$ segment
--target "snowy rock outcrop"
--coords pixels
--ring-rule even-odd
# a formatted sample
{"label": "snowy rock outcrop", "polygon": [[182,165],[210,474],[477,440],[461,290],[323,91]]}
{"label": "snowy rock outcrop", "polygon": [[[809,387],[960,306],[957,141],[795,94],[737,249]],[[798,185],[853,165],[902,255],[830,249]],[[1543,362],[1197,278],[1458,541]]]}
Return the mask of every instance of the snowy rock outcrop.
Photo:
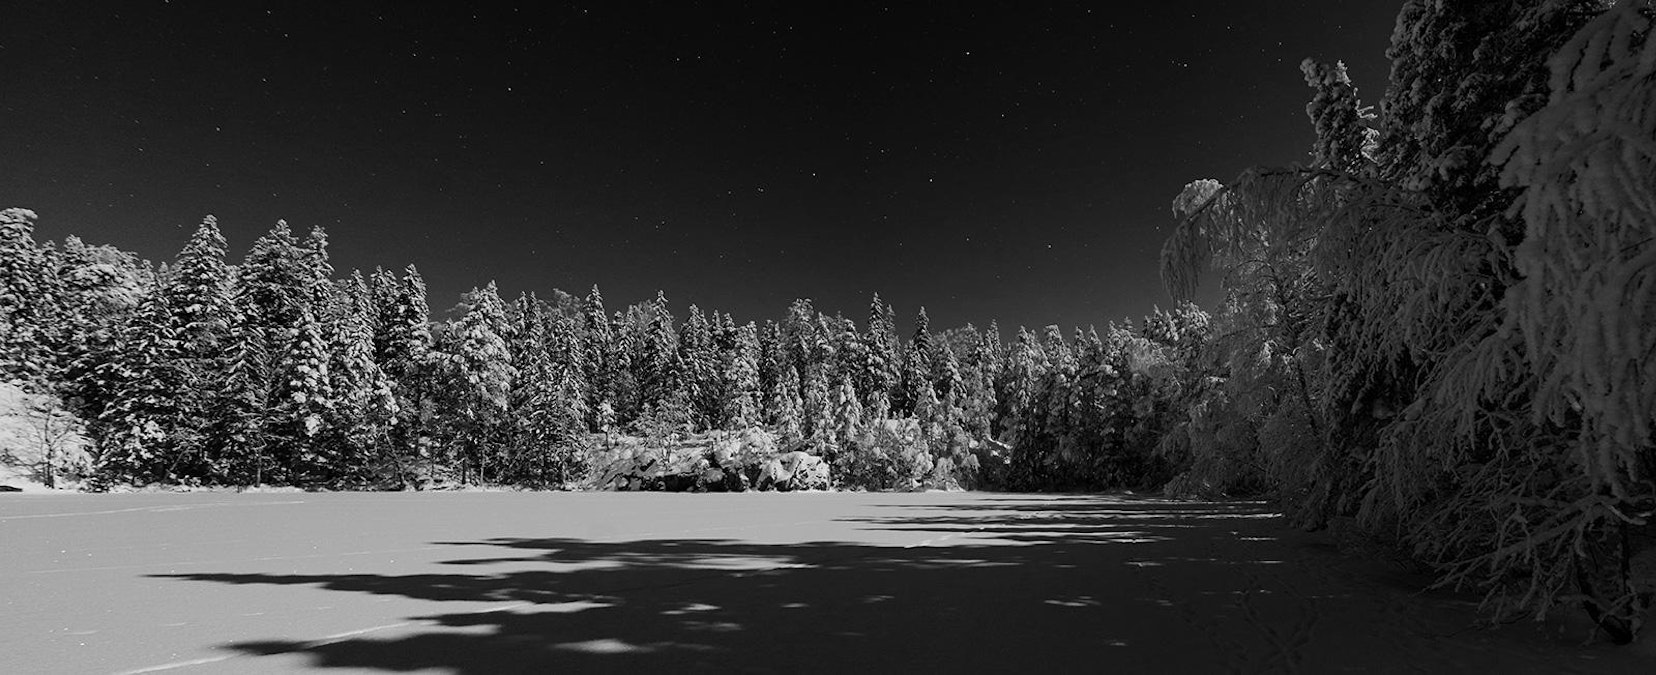
{"label": "snowy rock outcrop", "polygon": [[762,467],[757,485],[760,490],[771,489],[782,491],[807,490],[825,490],[830,488],[830,473],[828,464],[821,458],[799,451],[794,451],[766,460]]}
{"label": "snowy rock outcrop", "polygon": [[677,491],[826,490],[832,485],[829,466],[822,458],[800,451],[778,452],[774,435],[761,430],[751,429],[737,433],[692,439],[679,446],[666,448],[641,445],[616,451],[600,465],[593,487],[597,489],[620,490]]}

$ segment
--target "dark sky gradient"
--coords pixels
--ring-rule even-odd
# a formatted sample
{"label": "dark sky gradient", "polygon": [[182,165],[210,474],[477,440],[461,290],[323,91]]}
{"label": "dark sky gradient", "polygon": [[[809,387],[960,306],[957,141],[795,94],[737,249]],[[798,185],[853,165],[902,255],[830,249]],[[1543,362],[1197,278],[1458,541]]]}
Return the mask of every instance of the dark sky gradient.
{"label": "dark sky gradient", "polygon": [[580,295],[597,282],[614,308],[666,290],[678,314],[692,302],[749,320],[775,316],[796,296],[862,321],[872,291],[895,304],[904,323],[924,304],[937,328],[998,318],[1004,327],[1101,324],[1169,303],[1157,273],[1157,251],[1171,220],[1166,206],[1187,180],[1231,177],[1250,164],[1300,162],[1312,141],[1298,61],[1307,56],[1346,61],[1365,100],[1377,100],[1386,80],[1385,50],[1398,3],[1364,0],[1116,2],[968,9],[953,3],[877,6],[675,2],[646,7],[607,2],[557,9],[477,9],[435,4],[180,2],[83,4],[27,1],[10,3],[0,32],[0,203],[38,210],[41,239],[76,234],[160,260],[171,259],[204,213],[217,214],[236,257],[280,217],[301,231],[320,223],[331,233],[335,268],[419,265],[440,310],[467,288],[495,278],[505,294],[561,288]]}

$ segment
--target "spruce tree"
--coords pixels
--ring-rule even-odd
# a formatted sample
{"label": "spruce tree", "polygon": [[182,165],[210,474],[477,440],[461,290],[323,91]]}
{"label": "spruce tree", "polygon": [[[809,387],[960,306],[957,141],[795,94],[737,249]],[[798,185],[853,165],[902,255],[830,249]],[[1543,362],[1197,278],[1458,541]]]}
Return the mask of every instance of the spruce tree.
{"label": "spruce tree", "polygon": [[725,356],[722,376],[723,406],[722,412],[723,428],[734,430],[744,429],[759,425],[762,421],[760,400],[763,394],[760,386],[759,367],[760,348],[755,324],[749,323],[736,330],[735,342]]}
{"label": "spruce tree", "polygon": [[643,402],[658,408],[676,395],[682,380],[682,366],[678,354],[678,336],[674,327],[674,321],[664,292],[658,291],[656,298],[649,304],[647,326],[643,341],[640,345],[642,358],[635,365]]}
{"label": "spruce tree", "polygon": [[844,445],[859,437],[863,428],[865,412],[851,376],[847,374],[841,376],[833,397],[833,414],[828,441],[834,447],[843,449]]}
{"label": "spruce tree", "polygon": [[804,404],[800,397],[801,385],[797,369],[790,365],[784,367],[776,385],[770,393],[766,408],[767,422],[780,437],[789,442],[797,441],[803,438],[803,414]]}
{"label": "spruce tree", "polygon": [[314,254],[301,247],[284,220],[279,220],[273,229],[254,243],[238,269],[239,277],[238,289],[249,324],[268,334],[273,340],[280,341],[279,334],[298,325],[302,314],[313,311],[316,274]]}
{"label": "spruce tree", "polygon": [[67,236],[58,255],[55,273],[61,294],[61,320],[64,325],[65,364],[86,353],[95,333],[111,330],[125,324],[150,291],[144,264],[133,254],[107,245],[88,245],[76,236]]}
{"label": "spruce tree", "polygon": [[208,454],[208,480],[216,483],[242,485],[262,483],[271,444],[264,428],[274,364],[263,335],[239,320],[232,324],[223,358],[222,381],[213,388],[214,397],[209,403],[211,413],[205,417],[201,442]]}
{"label": "spruce tree", "polygon": [[115,343],[118,351],[98,378],[114,392],[93,428],[100,450],[95,469],[102,479],[143,483],[175,480],[174,470],[181,457],[178,448],[191,442],[184,421],[189,411],[182,407],[180,393],[190,384],[181,365],[180,342],[166,297],[156,293],[141,305],[131,324],[123,330]]}
{"label": "spruce tree", "polygon": [[389,351],[389,336],[386,327],[394,322],[398,298],[401,292],[401,284],[396,274],[389,270],[376,266],[373,272],[367,276],[370,300],[372,304],[375,353],[376,361],[383,362],[383,358]]}
{"label": "spruce tree", "polygon": [[417,269],[410,264],[400,279],[389,273],[376,273],[372,297],[375,304],[375,362],[389,380],[397,409],[396,419],[389,430],[385,455],[398,484],[412,484],[413,469],[431,432],[425,412],[429,407],[429,384],[434,371],[426,287]]}
{"label": "spruce tree", "polygon": [[324,307],[330,304],[333,298],[333,290],[331,284],[333,269],[329,259],[328,248],[328,238],[324,229],[320,225],[311,229],[302,243],[302,265],[305,276],[305,287],[309,292],[308,304],[316,315],[320,316],[325,313]]}
{"label": "spruce tree", "polygon": [[58,365],[57,343],[59,286],[48,249],[38,246],[33,239],[35,213],[26,209],[11,208],[0,211],[0,379],[14,379],[42,387]]}
{"label": "spruce tree", "polygon": [[[582,334],[585,358],[582,367],[588,387],[589,409],[594,416],[606,409],[613,415],[615,404],[614,388],[619,378],[613,359],[616,349],[608,313],[604,306],[603,296],[597,285],[593,285],[582,307]],[[594,417],[589,422],[592,430],[601,430],[603,424]]]}
{"label": "spruce tree", "polygon": [[68,407],[89,424],[95,438],[99,416],[112,402],[118,388],[115,380],[108,379],[119,371],[122,346],[120,341],[142,302],[155,292],[150,271],[135,255],[109,246],[91,246],[70,235],[58,257],[56,275],[62,288],[62,369],[55,378],[58,391]]}
{"label": "spruce tree", "polygon": [[1039,420],[1035,419],[1038,414],[1045,415],[1036,406],[1040,385],[1046,374],[1045,357],[1034,334],[1020,326],[1016,339],[1010,348],[999,388],[1001,435],[1015,446],[1022,446],[1033,441],[1040,428]]}
{"label": "spruce tree", "polygon": [[179,253],[164,291],[174,312],[173,320],[190,349],[205,354],[220,353],[234,318],[234,279],[226,262],[226,242],[219,230],[216,218],[210,215],[205,217],[184,249]]}
{"label": "spruce tree", "polygon": [[805,372],[802,384],[802,408],[803,434],[820,453],[832,445],[834,438],[834,411],[833,392],[828,380],[828,373],[819,365],[813,365]]}
{"label": "spruce tree", "polygon": [[191,422],[190,442],[178,448],[182,458],[180,473],[194,477],[220,481],[226,472],[213,430],[226,424],[219,416],[240,414],[233,408],[221,408],[235,332],[244,320],[235,300],[235,278],[225,261],[226,243],[212,215],[204,218],[189,242],[176,258],[162,293],[166,295],[173,327],[180,342],[177,365],[188,384],[176,393],[181,406],[198,411]]}
{"label": "spruce tree", "polygon": [[813,353],[817,346],[818,315],[810,299],[800,298],[791,303],[779,327],[781,343],[785,350],[787,358],[786,363],[796,368],[803,377],[813,360]]}
{"label": "spruce tree", "polygon": [[465,482],[468,470],[483,481],[491,464],[489,456],[516,374],[505,337],[509,332],[505,310],[494,283],[490,282],[482,289],[469,292],[464,302],[466,310],[447,330],[444,346],[448,390],[445,399],[453,407],[450,432],[464,452],[461,480]]}
{"label": "spruce tree", "polygon": [[958,400],[962,394],[962,373],[959,361],[953,349],[947,344],[940,341],[934,345],[932,354],[930,356],[934,378],[934,388],[940,400],[950,406],[958,405]]}
{"label": "spruce tree", "polygon": [[779,324],[772,320],[766,320],[759,328],[758,334],[759,346],[759,378],[761,390],[761,417],[768,423],[772,416],[771,406],[776,400],[788,362],[785,345],[782,343]]}
{"label": "spruce tree", "polygon": [[[981,440],[992,437],[998,405],[994,384],[998,373],[997,361],[989,335],[980,333],[973,342],[969,356],[962,370],[961,391],[958,404],[961,412],[961,422],[967,433],[974,439]],[[991,331],[997,330],[992,323]]]}
{"label": "spruce tree", "polygon": [[[1499,167],[1486,161],[1497,143],[1521,121],[1545,104],[1550,79],[1547,62],[1578,30],[1607,7],[1605,0],[1561,0],[1545,2],[1470,3],[1412,0],[1401,9],[1387,54],[1392,62],[1390,85],[1380,102],[1378,154],[1381,175],[1410,189],[1423,191],[1454,220],[1497,215],[1509,204],[1514,193],[1499,190]],[[1510,219],[1501,219],[1514,239],[1522,228]]]}
{"label": "spruce tree", "polygon": [[364,477],[379,473],[372,464],[381,459],[390,427],[395,424],[400,411],[392,380],[379,365],[375,355],[374,311],[370,289],[360,272],[354,272],[337,286],[334,314],[328,327],[328,338],[330,345],[330,375],[336,402],[330,422],[333,459],[337,477],[350,476]]}
{"label": "spruce tree", "polygon": [[263,427],[269,438],[268,464],[255,468],[260,480],[296,483],[307,483],[330,478],[337,467],[330,456],[318,452],[318,442],[334,411],[336,404],[329,369],[330,359],[329,346],[321,324],[308,308],[301,308],[297,323],[286,331],[286,341],[274,360],[273,377],[275,383],[269,401],[271,409]]}
{"label": "spruce tree", "polygon": [[590,384],[588,380],[590,357],[587,344],[581,334],[584,320],[578,313],[574,314],[557,311],[543,318],[547,333],[547,347],[552,361],[566,371],[566,378],[571,380],[570,385],[581,390],[583,398],[578,406],[583,421],[590,417]]}
{"label": "spruce tree", "polygon": [[510,445],[503,478],[544,488],[559,486],[574,476],[577,443],[586,426],[586,402],[580,365],[572,360],[567,352],[572,342],[578,342],[564,317],[553,314],[538,298],[525,294],[515,304],[515,328],[510,345],[516,371],[509,401],[509,423],[501,441]]}
{"label": "spruce tree", "polygon": [[636,304],[628,308],[625,313],[616,312],[611,318],[612,349],[607,357],[610,375],[608,400],[612,404],[619,425],[629,425],[638,415],[641,405],[641,381],[639,372],[644,361],[640,352],[645,341],[642,337],[643,312]]}
{"label": "spruce tree", "polygon": [[709,428],[719,425],[723,406],[719,379],[719,361],[712,328],[698,306],[691,305],[679,334],[677,361],[680,366],[680,383],[691,403],[694,422],[697,428]]}
{"label": "spruce tree", "polygon": [[920,401],[920,395],[923,385],[935,385],[935,374],[932,367],[933,349],[933,342],[929,327],[929,318],[923,306],[916,317],[914,333],[904,353],[901,390],[902,396],[893,403],[901,412],[913,414]]}
{"label": "spruce tree", "polygon": [[1063,336],[1062,330],[1057,325],[1048,325],[1045,330],[1043,346],[1049,360],[1047,375],[1042,382],[1037,405],[1044,410],[1045,416],[1043,427],[1055,436],[1064,436],[1071,421],[1072,411],[1070,390],[1077,372],[1077,362],[1073,351]]}
{"label": "spruce tree", "polygon": [[1300,66],[1306,81],[1317,92],[1305,110],[1313,123],[1317,139],[1312,152],[1312,166],[1355,175],[1368,174],[1372,167],[1372,154],[1378,133],[1365,127],[1365,121],[1373,119],[1373,113],[1361,104],[1343,63],[1326,64],[1307,58]]}
{"label": "spruce tree", "polygon": [[864,384],[864,393],[872,402],[874,395],[880,395],[888,401],[901,379],[901,364],[898,354],[898,341],[891,308],[875,293],[870,302],[868,322],[863,353],[866,359],[862,380]]}

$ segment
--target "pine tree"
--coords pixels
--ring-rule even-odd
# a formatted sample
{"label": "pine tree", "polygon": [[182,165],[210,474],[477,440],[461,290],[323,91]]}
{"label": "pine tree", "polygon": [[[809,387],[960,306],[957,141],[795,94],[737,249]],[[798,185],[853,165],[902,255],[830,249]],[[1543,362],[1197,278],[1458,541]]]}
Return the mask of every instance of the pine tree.
{"label": "pine tree", "polygon": [[515,372],[505,336],[509,333],[505,309],[494,283],[490,282],[483,289],[470,291],[465,301],[466,311],[449,327],[443,347],[449,390],[444,398],[454,407],[451,432],[465,454],[461,480],[465,482],[468,469],[482,482],[490,466],[489,455],[502,415],[506,410]]}
{"label": "pine tree", "polygon": [[324,308],[330,304],[333,298],[331,283],[333,272],[328,253],[328,238],[324,229],[318,226],[312,228],[301,245],[303,250],[302,265],[305,275],[305,287],[309,292],[308,304],[314,313],[319,316],[325,313]]}
{"label": "pine tree", "polygon": [[999,389],[1002,412],[999,418],[1002,425],[1000,435],[1013,445],[1020,448],[1033,442],[1041,427],[1034,415],[1045,412],[1035,408],[1040,385],[1046,374],[1046,359],[1035,336],[1025,328],[1019,327],[1016,340],[1010,348]]}
{"label": "pine tree", "polygon": [[609,398],[618,424],[625,425],[633,421],[639,413],[642,406],[642,391],[640,373],[642,363],[643,327],[646,321],[642,311],[636,304],[628,308],[626,313],[616,312],[611,319],[612,350],[607,357],[611,377],[609,385]]}
{"label": "pine tree", "polygon": [[[998,406],[994,382],[998,376],[998,361],[990,335],[980,333],[972,345],[972,350],[962,371],[961,384],[961,394],[958,398],[963,429],[974,439],[982,440],[992,438]],[[991,331],[997,330],[992,324]]]}
{"label": "pine tree", "polygon": [[336,309],[328,327],[331,384],[336,402],[329,425],[332,432],[332,460],[336,468],[336,477],[377,473],[369,463],[379,459],[390,427],[395,424],[400,411],[392,380],[380,366],[375,357],[374,310],[368,284],[359,272],[353,271],[350,277],[338,285],[334,305]]}
{"label": "pine tree", "polygon": [[173,471],[179,459],[178,447],[191,441],[183,435],[186,411],[178,395],[188,384],[181,362],[180,341],[173,323],[171,310],[164,295],[156,294],[143,303],[133,321],[114,342],[118,352],[98,374],[98,380],[115,392],[93,427],[100,450],[95,469],[106,480],[118,480],[142,483],[174,480]]}
{"label": "pine tree", "polygon": [[900,412],[913,413],[920,402],[920,394],[925,384],[931,384],[935,387],[935,374],[932,367],[933,342],[929,327],[929,318],[923,306],[916,317],[914,334],[905,351],[901,389],[902,395],[894,404]]}
{"label": "pine tree", "polygon": [[787,357],[786,364],[794,366],[803,377],[813,361],[813,355],[818,343],[818,315],[810,299],[802,298],[793,301],[788,308],[780,327],[780,340]]}
{"label": "pine tree", "polygon": [[426,287],[417,269],[410,264],[400,279],[390,272],[376,272],[372,286],[372,298],[375,304],[374,361],[389,380],[397,412],[395,420],[389,427],[385,456],[398,484],[406,485],[412,482],[412,470],[431,431],[426,412],[430,406],[429,382],[434,372]]}
{"label": "pine tree", "polygon": [[919,422],[922,436],[926,444],[928,453],[935,457],[946,456],[953,434],[954,420],[949,406],[941,400],[931,382],[923,382],[916,397],[916,404],[913,417]]}
{"label": "pine tree", "polygon": [[[613,358],[617,351],[607,311],[604,306],[603,296],[597,285],[594,285],[582,306],[584,350],[585,360],[581,366],[588,386],[589,408],[594,416],[606,409],[613,415],[616,404],[614,389],[620,376]],[[606,425],[595,417],[589,421],[592,430],[600,430]]]}
{"label": "pine tree", "polygon": [[578,340],[564,317],[555,315],[538,299],[526,294],[515,305],[515,328],[510,346],[516,370],[508,415],[510,421],[505,440],[510,446],[507,467],[502,473],[506,478],[543,487],[561,486],[578,472],[576,447],[586,427],[586,397],[580,365],[567,352]]}
{"label": "pine tree", "polygon": [[390,336],[386,328],[394,323],[398,299],[402,291],[400,281],[396,274],[381,267],[376,267],[368,277],[369,295],[372,305],[375,354],[376,361],[383,363],[385,355],[390,351]]}
{"label": "pine tree", "polygon": [[591,416],[589,399],[591,386],[588,380],[591,359],[586,342],[581,334],[584,320],[578,313],[567,313],[560,310],[549,314],[543,318],[547,334],[547,347],[552,361],[566,372],[564,377],[569,380],[568,386],[581,390],[583,398],[576,407],[580,411],[583,422]]}
{"label": "pine tree", "polygon": [[216,218],[210,215],[205,217],[187,245],[179,254],[164,290],[174,313],[173,320],[190,349],[204,355],[222,352],[223,342],[235,319],[234,296],[234,277],[225,261],[226,242],[219,230]]}
{"label": "pine tree", "polygon": [[815,318],[813,328],[810,332],[810,341],[807,346],[807,359],[809,363],[823,370],[826,381],[831,388],[842,373],[842,358],[839,345],[839,337],[843,331],[840,327],[839,320],[819,313]]}
{"label": "pine tree", "polygon": [[271,452],[267,465],[258,467],[256,471],[262,480],[299,483],[329,478],[336,467],[329,457],[317,452],[317,443],[336,406],[329,369],[329,346],[320,323],[307,308],[302,308],[296,325],[286,331],[285,344],[277,356],[272,374],[275,382],[269,401],[271,411],[264,424]]}
{"label": "pine tree", "polygon": [[1494,215],[1510,204],[1511,192],[1490,200],[1499,190],[1499,169],[1486,161],[1497,142],[1522,120],[1545,104],[1549,78],[1547,60],[1578,30],[1607,7],[1605,0],[1564,0],[1486,4],[1411,0],[1401,10],[1387,55],[1392,61],[1390,85],[1380,103],[1380,132],[1377,152],[1382,176],[1412,190],[1422,190],[1454,219]]}
{"label": "pine tree", "polygon": [[761,399],[763,393],[760,385],[759,368],[760,347],[755,324],[749,323],[737,329],[735,341],[724,360],[723,381],[723,403],[722,418],[725,429],[736,430],[757,426],[762,422]]}
{"label": "pine tree", "polygon": [[797,369],[790,365],[782,369],[782,374],[772,391],[766,406],[767,421],[778,435],[787,441],[796,441],[804,438],[803,408],[804,404],[800,397],[801,385]]}
{"label": "pine tree", "polygon": [[835,389],[833,400],[833,414],[828,441],[832,447],[838,448],[858,437],[863,427],[865,411],[850,375],[843,375]]}
{"label": "pine tree", "polygon": [[735,348],[739,335],[739,329],[729,313],[713,312],[714,324],[713,332],[715,348],[720,351],[729,351]]}
{"label": "pine tree", "polygon": [[100,416],[111,403],[118,388],[114,380],[105,379],[118,372],[122,345],[118,344],[124,328],[132,324],[138,308],[155,291],[149,271],[133,254],[108,246],[92,246],[71,235],[65,239],[63,250],[59,256],[56,273],[62,290],[62,371],[56,376],[58,392],[69,408],[95,430]]}
{"label": "pine tree", "polygon": [[641,345],[641,360],[634,365],[639,377],[639,383],[643,402],[658,407],[673,398],[683,380],[682,365],[678,356],[678,336],[674,327],[674,322],[664,292],[659,292],[649,307],[647,331]]}
{"label": "pine tree", "polygon": [[314,285],[317,280],[314,253],[304,249],[294,237],[286,222],[279,220],[273,229],[254,243],[238,270],[240,276],[238,287],[249,324],[279,340],[278,332],[290,330],[299,323],[303,314],[314,311]]}
{"label": "pine tree", "polygon": [[33,238],[35,213],[25,209],[10,208],[0,211],[0,379],[16,379],[42,387],[58,366],[59,356],[54,350],[57,346],[59,286],[49,250],[37,245]]}
{"label": "pine tree", "polygon": [[1342,61],[1331,65],[1306,58],[1300,65],[1306,81],[1317,93],[1305,109],[1313,124],[1317,139],[1312,152],[1312,166],[1352,174],[1367,174],[1372,164],[1372,151],[1378,132],[1365,128],[1364,122],[1374,118],[1372,112],[1361,104]]}
{"label": "pine tree", "polygon": [[67,236],[57,258],[56,275],[61,293],[62,320],[64,324],[65,364],[84,353],[95,332],[110,330],[122,325],[130,318],[150,290],[144,266],[133,254],[108,246],[92,246],[73,236]]}
{"label": "pine tree", "polygon": [[1062,331],[1057,325],[1048,325],[1045,330],[1043,348],[1049,359],[1047,377],[1043,380],[1038,404],[1045,412],[1046,418],[1042,427],[1058,437],[1064,435],[1071,421],[1070,392],[1077,370],[1077,362],[1073,351],[1063,337]]}
{"label": "pine tree", "polygon": [[951,406],[957,405],[962,392],[962,374],[960,365],[953,349],[946,343],[938,342],[934,346],[930,357],[934,379],[934,388],[940,400]]}
{"label": "pine tree", "polygon": [[863,353],[867,358],[862,377],[863,391],[871,403],[875,394],[885,398],[888,403],[900,380],[901,372],[896,331],[893,322],[892,310],[876,293],[870,301],[868,324]]}
{"label": "pine tree", "polygon": [[828,375],[820,365],[814,365],[805,372],[801,385],[803,433],[805,439],[809,440],[820,451],[828,446],[833,442],[834,416],[833,393],[828,381]]}
{"label": "pine tree", "polygon": [[239,321],[232,324],[223,358],[222,381],[213,388],[213,397],[208,403],[210,414],[205,416],[201,444],[206,450],[208,459],[207,481],[218,483],[241,485],[258,484],[263,481],[270,444],[264,429],[274,365],[263,336]]}
{"label": "pine tree", "polygon": [[719,384],[719,362],[712,329],[699,307],[691,304],[679,336],[677,360],[680,370],[680,384],[690,401],[694,423],[697,428],[710,428],[721,424],[722,403],[721,390]]}
{"label": "pine tree", "polygon": [[243,319],[235,300],[234,276],[225,261],[226,243],[213,216],[207,216],[175,260],[162,292],[171,311],[172,328],[179,341],[176,366],[186,382],[174,395],[179,406],[198,412],[189,423],[189,433],[180,433],[180,437],[191,439],[179,445],[180,462],[176,472],[180,477],[219,479],[224,471],[210,429],[222,423],[215,417],[226,412],[217,407],[230,363],[226,359],[232,347],[233,332]]}
{"label": "pine tree", "polygon": [[991,321],[989,328],[983,333],[980,351],[983,356],[983,362],[988,370],[997,377],[1003,368],[1006,351],[1002,341],[1001,330],[997,321]]}

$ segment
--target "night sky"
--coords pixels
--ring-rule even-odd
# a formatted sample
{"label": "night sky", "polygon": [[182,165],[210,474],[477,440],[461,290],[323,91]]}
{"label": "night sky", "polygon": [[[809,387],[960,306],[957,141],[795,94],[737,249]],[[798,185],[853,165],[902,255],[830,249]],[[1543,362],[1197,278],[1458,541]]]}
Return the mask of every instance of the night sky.
{"label": "night sky", "polygon": [[39,211],[39,239],[73,235],[170,261],[205,213],[217,214],[236,258],[280,217],[302,232],[317,223],[329,230],[336,270],[418,264],[438,311],[453,304],[461,291],[496,279],[505,295],[559,288],[581,296],[596,282],[614,309],[666,290],[677,314],[693,303],[747,320],[778,316],[795,296],[862,321],[875,290],[896,306],[903,325],[924,304],[936,329],[966,323],[1097,325],[1170,304],[1156,271],[1171,200],[1191,178],[1230,178],[1249,165],[1301,162],[1312,140],[1299,61],[1306,56],[1346,61],[1365,101],[1377,101],[1386,81],[1385,50],[1399,3],[1370,0],[1115,2],[968,9],[955,3],[871,5],[731,2],[476,9],[436,3],[64,2],[8,2],[0,42],[0,202]]}

